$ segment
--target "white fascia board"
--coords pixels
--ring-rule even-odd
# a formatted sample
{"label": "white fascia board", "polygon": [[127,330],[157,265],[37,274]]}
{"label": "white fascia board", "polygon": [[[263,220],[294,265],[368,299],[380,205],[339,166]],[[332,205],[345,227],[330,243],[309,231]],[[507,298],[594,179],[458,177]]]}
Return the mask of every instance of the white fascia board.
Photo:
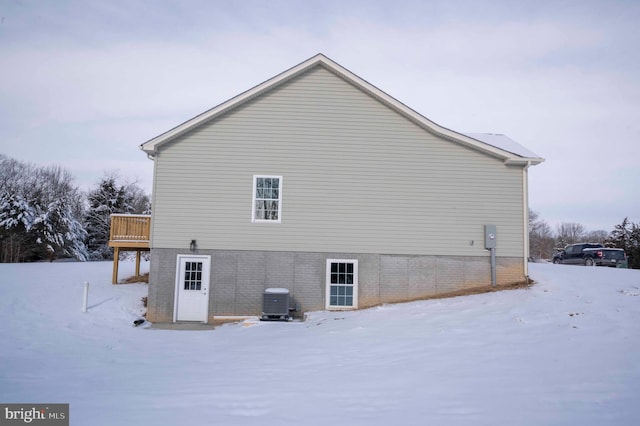
{"label": "white fascia board", "polygon": [[514,157],[505,160],[504,163],[508,165],[537,165],[545,161],[545,159],[543,158],[536,157],[532,158],[518,157]]}

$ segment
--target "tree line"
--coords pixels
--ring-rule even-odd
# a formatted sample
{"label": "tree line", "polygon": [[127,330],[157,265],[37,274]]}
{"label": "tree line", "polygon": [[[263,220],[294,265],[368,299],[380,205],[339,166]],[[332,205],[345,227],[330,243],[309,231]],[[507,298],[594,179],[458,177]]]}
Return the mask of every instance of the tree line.
{"label": "tree line", "polygon": [[563,248],[569,244],[584,242],[600,243],[608,247],[623,248],[628,258],[629,268],[640,269],[640,223],[634,223],[625,217],[622,222],[614,227],[611,231],[600,230],[592,231],[587,231],[583,225],[571,222],[562,223],[556,226],[555,230],[544,221],[537,212],[529,210],[529,232],[530,256],[535,259],[551,259],[556,250]]}
{"label": "tree line", "polygon": [[150,198],[137,183],[123,183],[115,171],[106,173],[93,189],[83,193],[74,183],[71,173],[59,166],[39,166],[15,160],[0,154],[0,262],[26,262],[68,257],[83,261],[92,260],[112,259],[113,251],[108,245],[110,222],[110,214],[117,213],[150,214]]}

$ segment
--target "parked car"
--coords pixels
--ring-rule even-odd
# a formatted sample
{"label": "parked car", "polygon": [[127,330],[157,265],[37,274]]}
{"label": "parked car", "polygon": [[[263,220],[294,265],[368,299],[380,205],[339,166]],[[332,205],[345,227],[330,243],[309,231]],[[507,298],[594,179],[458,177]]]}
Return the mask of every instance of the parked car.
{"label": "parked car", "polygon": [[604,248],[603,244],[595,243],[579,243],[577,244],[572,244],[568,245],[563,249],[555,253],[552,260],[554,264],[584,264],[584,249],[600,248]]}
{"label": "parked car", "polygon": [[583,250],[584,262],[585,266],[601,266],[618,267],[627,268],[627,260],[626,255],[623,249],[615,248],[588,248]]}

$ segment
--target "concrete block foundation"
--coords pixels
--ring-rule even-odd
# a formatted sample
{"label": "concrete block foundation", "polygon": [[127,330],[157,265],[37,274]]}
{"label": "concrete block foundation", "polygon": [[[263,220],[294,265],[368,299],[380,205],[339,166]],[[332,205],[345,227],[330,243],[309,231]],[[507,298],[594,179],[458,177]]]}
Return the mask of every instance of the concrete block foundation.
{"label": "concrete block foundation", "polygon": [[[490,257],[393,255],[375,254],[288,252],[201,250],[192,253],[183,249],[151,249],[151,256],[147,318],[150,322],[165,323],[173,322],[176,285],[177,256],[193,254],[211,256],[210,282],[208,316],[211,323],[215,316],[258,316],[262,310],[262,293],[266,288],[280,287],[289,289],[294,304],[300,307],[300,316],[303,312],[326,309],[326,259],[358,259],[358,309],[384,304],[407,301],[448,294],[491,285]],[[497,257],[497,285],[507,285],[525,281],[523,258]]]}

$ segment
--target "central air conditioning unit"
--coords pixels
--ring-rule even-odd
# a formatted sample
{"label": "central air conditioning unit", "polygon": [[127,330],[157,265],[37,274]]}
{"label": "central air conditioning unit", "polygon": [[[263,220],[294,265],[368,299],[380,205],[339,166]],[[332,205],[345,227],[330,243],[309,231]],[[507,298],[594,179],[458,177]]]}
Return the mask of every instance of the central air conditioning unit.
{"label": "central air conditioning unit", "polygon": [[290,318],[290,299],[289,290],[284,288],[267,288],[263,294],[263,306],[260,320],[265,321],[273,320],[288,321]]}

